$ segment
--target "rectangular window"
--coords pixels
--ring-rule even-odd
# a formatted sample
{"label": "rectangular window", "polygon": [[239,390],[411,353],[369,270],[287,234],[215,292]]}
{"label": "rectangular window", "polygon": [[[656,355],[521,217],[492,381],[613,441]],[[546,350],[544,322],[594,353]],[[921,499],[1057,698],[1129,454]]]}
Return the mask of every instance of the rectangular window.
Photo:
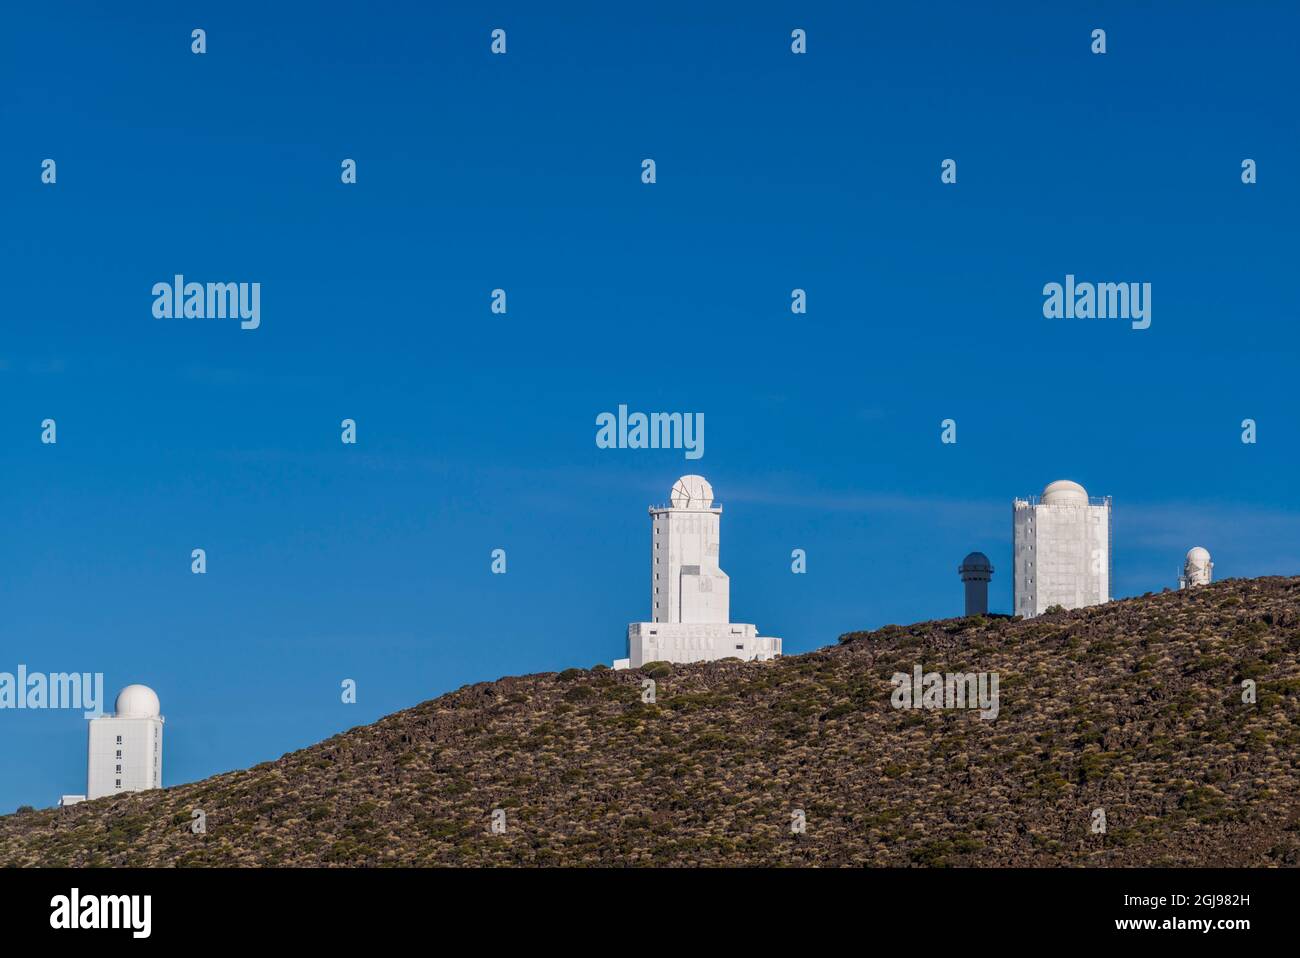
{"label": "rectangular window", "polygon": [[116,758],[121,758],[122,756],[122,749],[121,751],[120,749],[116,751]]}
{"label": "rectangular window", "polygon": [[121,779],[117,779],[115,783],[115,788],[120,788],[121,786]]}
{"label": "rectangular window", "polygon": [[121,743],[122,745],[122,737],[123,736],[120,735],[116,736],[116,744],[120,745]]}

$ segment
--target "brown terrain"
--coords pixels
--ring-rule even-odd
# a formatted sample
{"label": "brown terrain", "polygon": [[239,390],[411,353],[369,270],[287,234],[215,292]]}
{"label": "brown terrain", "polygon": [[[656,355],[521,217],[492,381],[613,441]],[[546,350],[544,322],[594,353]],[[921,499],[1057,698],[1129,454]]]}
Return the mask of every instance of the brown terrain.
{"label": "brown terrain", "polygon": [[[1300,856],[1300,578],[1263,578],[1140,597],[1026,621],[974,617],[847,634],[833,647],[768,663],[660,664],[633,671],[573,669],[472,685],[270,762],[195,783],[0,818],[0,864],[26,866],[737,865],[834,866],[1294,866]],[[987,722],[972,711],[895,709],[890,676],[918,664],[927,671],[999,673],[1001,714]],[[190,832],[193,809],[206,812],[206,834]],[[642,703],[642,681],[656,679],[656,703]],[[1255,680],[1257,702],[1243,704],[1242,680]],[[505,834],[490,831],[493,809],[505,811]],[[1090,829],[1097,808],[1106,812],[1105,834]],[[804,834],[791,833],[795,809],[807,818]]]}

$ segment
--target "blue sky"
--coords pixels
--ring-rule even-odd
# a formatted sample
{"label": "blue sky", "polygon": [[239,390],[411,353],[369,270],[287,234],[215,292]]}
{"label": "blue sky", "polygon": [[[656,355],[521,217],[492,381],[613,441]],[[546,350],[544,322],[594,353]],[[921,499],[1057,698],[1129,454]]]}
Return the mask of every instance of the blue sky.
{"label": "blue sky", "polygon": [[[1114,499],[1114,591],[1121,597],[1172,585],[1187,547],[1208,546],[1219,577],[1300,573],[1297,432],[1295,6],[1160,3],[813,5],[489,5],[367,4],[332,17],[311,6],[230,3],[13,6],[0,33],[0,190],[5,297],[0,349],[0,671],[104,671],[110,695],[131,681],[154,687],[168,719],[163,777],[171,785],[266,760],[473,681],[610,661],[624,653],[626,623],[648,616],[649,506],[684,472],[706,474],[724,506],[722,564],[732,578],[732,615],[806,652],[849,630],[960,614],[959,559],[978,548],[993,559],[992,606],[1010,610],[1011,500],[1065,476]],[[0,711],[0,810],[85,790],[85,730],[79,711]],[[193,280],[261,282],[262,325],[153,319],[151,287],[178,272]],[[1152,325],[1044,319],[1042,286],[1065,277],[1152,283]],[[634,410],[705,413],[705,452],[597,449],[594,417],[622,403]],[[343,417],[358,421],[358,445],[338,441]],[[492,28],[507,29],[508,54],[490,55]],[[357,159],[358,184],[339,183],[342,158]],[[957,445],[939,443],[941,419],[958,421]],[[792,28],[808,30],[808,54],[790,53]],[[958,160],[958,184],[940,184],[942,159]],[[508,574],[489,573],[492,549],[507,549]],[[1089,53],[1092,28],[1107,29],[1107,54]],[[190,54],[192,28],[207,29],[208,53]],[[790,314],[794,287],[808,290],[808,314]],[[194,547],[207,549],[208,574],[189,573]],[[808,574],[790,573],[791,549],[807,550]],[[44,418],[58,421],[58,445],[40,444]],[[1258,444],[1240,442],[1242,419],[1258,420]],[[358,704],[340,703],[342,679],[357,680]],[[508,314],[488,310],[495,287],[507,289]],[[57,185],[40,184],[44,158],[58,161]],[[1258,161],[1259,183],[1240,183],[1245,157]],[[640,183],[645,157],[656,159],[658,183]]]}

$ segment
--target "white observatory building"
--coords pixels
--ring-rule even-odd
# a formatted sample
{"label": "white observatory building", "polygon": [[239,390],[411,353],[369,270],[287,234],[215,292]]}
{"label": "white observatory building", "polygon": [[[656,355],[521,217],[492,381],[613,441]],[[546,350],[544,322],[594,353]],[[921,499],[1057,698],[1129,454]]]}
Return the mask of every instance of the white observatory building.
{"label": "white observatory building", "polygon": [[1209,552],[1205,548],[1197,546],[1189,550],[1186,555],[1182,574],[1179,579],[1179,588],[1184,589],[1211,584],[1212,578],[1213,563]]}
{"label": "white observatory building", "polygon": [[113,794],[161,787],[163,720],[157,695],[145,685],[132,684],[122,689],[115,702],[115,714],[92,718],[89,723],[87,798],[92,799]]}
{"label": "white observatory building", "polygon": [[988,587],[994,570],[988,557],[980,552],[972,552],[965,557],[958,570],[965,589],[965,616],[986,615],[988,611]]}
{"label": "white observatory building", "polygon": [[781,639],[759,636],[755,624],[729,623],[729,579],[719,566],[721,506],[714,504],[712,487],[701,475],[686,475],[673,484],[669,506],[652,506],[648,509],[652,520],[651,597],[652,621],[629,624],[627,636],[628,658],[614,662],[615,668],[637,668],[650,661],[685,663],[735,657],[745,660],[767,660],[781,655]]}
{"label": "white observatory building", "polygon": [[1111,557],[1111,498],[1090,498],[1083,486],[1068,480],[1059,480],[1048,484],[1040,497],[1018,498],[1013,501],[1014,583],[1013,614],[1028,617],[1037,616],[1056,604],[1070,610],[1110,601]]}

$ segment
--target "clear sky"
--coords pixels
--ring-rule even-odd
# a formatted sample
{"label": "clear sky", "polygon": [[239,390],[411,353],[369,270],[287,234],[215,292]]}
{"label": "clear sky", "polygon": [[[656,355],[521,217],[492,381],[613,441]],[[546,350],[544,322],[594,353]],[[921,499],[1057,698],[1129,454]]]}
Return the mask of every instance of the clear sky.
{"label": "clear sky", "polygon": [[[1066,477],[1114,500],[1114,592],[1121,597],[1173,585],[1186,548],[1208,546],[1220,577],[1300,573],[1297,430],[1297,15],[1295,3],[459,4],[286,5],[226,3],[9,4],[0,31],[0,190],[5,298],[0,340],[0,671],[104,671],[110,697],[130,681],[153,686],[167,716],[163,776],[169,785],[264,761],[468,683],[622,657],[627,623],[649,616],[650,506],[684,473],[704,473],[724,506],[721,563],[732,579],[732,614],[802,653],[846,631],[960,614],[959,560],[974,548],[993,559],[992,607],[1010,611],[1011,500]],[[79,711],[0,711],[0,810],[85,790],[85,724]],[[261,282],[261,326],[153,318],[151,288],[179,272],[191,280]],[[1152,283],[1152,324],[1043,318],[1043,286],[1069,274],[1081,280]],[[704,413],[706,451],[597,449],[595,417],[623,402],[633,410]],[[207,550],[208,574],[190,574],[191,549]],[[507,55],[489,53],[494,27],[507,29]],[[357,445],[340,443],[341,419],[357,420]],[[192,28],[207,29],[207,54],[190,53]],[[791,54],[793,28],[808,30],[808,53]],[[942,419],[957,420],[957,444],[940,444]],[[358,161],[358,183],[340,183],[342,159]],[[1258,161],[1258,184],[1241,183],[1242,159]],[[40,183],[42,159],[57,160],[57,184]],[[57,420],[57,445],[40,443],[43,419]],[[507,550],[508,573],[490,574],[494,548]],[[793,288],[807,290],[808,313],[791,314]],[[490,312],[492,289],[507,290],[508,313]],[[1258,421],[1258,443],[1241,443],[1242,419]],[[793,548],[807,550],[808,573],[791,574]],[[1107,30],[1107,54],[1089,52],[1095,27]],[[340,682],[357,681],[358,703],[341,704]],[[939,182],[945,158],[958,161],[956,185]],[[657,183],[641,183],[642,159],[657,161]]]}

